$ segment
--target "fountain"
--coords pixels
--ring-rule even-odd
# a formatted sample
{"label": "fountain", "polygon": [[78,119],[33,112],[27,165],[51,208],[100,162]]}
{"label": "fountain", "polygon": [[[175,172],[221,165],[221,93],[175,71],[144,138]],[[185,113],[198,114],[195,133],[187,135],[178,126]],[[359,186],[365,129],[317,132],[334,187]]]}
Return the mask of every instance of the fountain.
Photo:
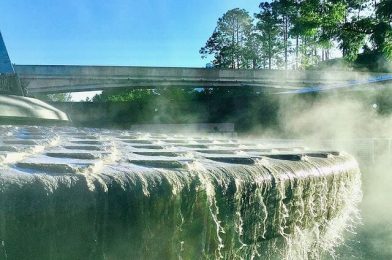
{"label": "fountain", "polygon": [[3,72],[0,88],[5,95],[0,95],[0,116],[3,124],[0,129],[0,257],[6,259],[242,259],[316,259],[327,253],[333,256],[335,247],[342,243],[344,231],[351,227],[357,216],[357,205],[361,197],[359,169],[355,159],[347,154],[333,151],[314,151],[306,149],[296,143],[260,140],[244,140],[227,137],[203,135],[148,134],[129,131],[82,128],[55,125],[47,126],[41,123],[67,121],[68,117],[62,112],[38,100],[21,96],[23,91],[7,55],[0,55]]}
{"label": "fountain", "polygon": [[316,258],[324,252],[333,252],[334,247],[341,242],[341,235],[357,214],[357,204],[360,198],[360,179],[358,167],[355,160],[347,154],[336,152],[310,152],[299,147],[255,141],[249,142],[225,138],[156,135],[115,130],[100,130],[65,127],[2,126],[0,138],[1,197],[0,234],[3,255],[11,259],[86,259],[153,259],[161,257],[168,259],[220,258],[229,259],[237,257],[271,258],[275,257],[291,259],[304,258]]}

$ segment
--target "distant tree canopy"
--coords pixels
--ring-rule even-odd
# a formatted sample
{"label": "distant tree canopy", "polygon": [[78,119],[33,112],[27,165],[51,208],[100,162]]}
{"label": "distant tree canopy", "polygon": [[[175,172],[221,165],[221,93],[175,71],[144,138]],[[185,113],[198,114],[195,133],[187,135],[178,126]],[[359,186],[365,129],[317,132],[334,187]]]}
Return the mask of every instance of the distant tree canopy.
{"label": "distant tree canopy", "polygon": [[[214,122],[212,123],[227,122],[235,123],[237,131],[243,131],[248,130],[257,125],[274,125],[277,121],[277,108],[276,95],[269,95],[250,87],[245,87],[241,88],[211,88],[203,89],[181,88],[164,88],[152,90],[106,90],[93,98],[93,102],[103,104],[106,108],[112,104],[124,105],[125,109],[120,113],[112,113],[112,120],[116,122],[126,122],[131,119],[133,123],[193,123],[198,122],[203,123]],[[129,111],[133,111],[131,117]]]}
{"label": "distant tree canopy", "polygon": [[92,99],[93,102],[123,102],[130,101],[143,100],[147,99],[152,96],[155,95],[154,91],[149,89],[132,90],[126,90],[120,89],[118,90],[114,89],[112,90],[106,90],[101,93],[102,94],[95,95]]}
{"label": "distant tree canopy", "polygon": [[248,12],[243,9],[236,8],[225,13],[222,17],[218,19],[217,26],[211,37],[208,40],[205,47],[201,48],[200,53],[204,56],[208,54],[213,54],[215,59],[214,59],[213,64],[218,67],[224,67],[236,69],[241,68],[249,68],[251,59],[249,55],[250,47],[247,43],[251,40],[251,33],[253,29],[252,19]]}
{"label": "distant tree canopy", "polygon": [[297,69],[306,68],[327,60],[331,59],[331,51],[335,49],[340,52],[345,60],[351,62],[357,60],[359,54],[363,53],[382,57],[386,60],[392,60],[392,0],[275,0],[271,2],[261,2],[259,6],[260,12],[254,15],[254,21],[246,10],[237,8],[228,11],[220,18],[213,33],[204,46],[200,49],[200,53],[204,59],[213,54],[213,64],[217,67],[238,69],[243,68],[288,68]]}
{"label": "distant tree canopy", "polygon": [[52,102],[70,102],[72,99],[72,97],[70,93],[59,93],[55,94],[41,94],[35,95],[35,97],[45,101]]}

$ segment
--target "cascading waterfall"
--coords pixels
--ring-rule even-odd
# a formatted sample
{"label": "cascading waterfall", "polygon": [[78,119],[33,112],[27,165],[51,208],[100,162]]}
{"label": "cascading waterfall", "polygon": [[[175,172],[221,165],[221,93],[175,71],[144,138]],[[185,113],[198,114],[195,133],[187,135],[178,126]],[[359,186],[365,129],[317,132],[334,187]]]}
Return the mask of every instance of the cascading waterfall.
{"label": "cascading waterfall", "polygon": [[[361,198],[360,174],[356,161],[346,153],[330,152],[311,152],[288,142],[279,143],[260,141],[241,141],[215,136],[202,136],[150,135],[114,130],[81,129],[65,127],[27,127],[1,126],[0,133],[0,234],[1,243],[0,258],[13,259],[318,259],[326,255],[334,256],[334,249],[343,242],[344,232],[352,227],[358,219],[358,204]],[[37,145],[44,149],[34,149]]]}

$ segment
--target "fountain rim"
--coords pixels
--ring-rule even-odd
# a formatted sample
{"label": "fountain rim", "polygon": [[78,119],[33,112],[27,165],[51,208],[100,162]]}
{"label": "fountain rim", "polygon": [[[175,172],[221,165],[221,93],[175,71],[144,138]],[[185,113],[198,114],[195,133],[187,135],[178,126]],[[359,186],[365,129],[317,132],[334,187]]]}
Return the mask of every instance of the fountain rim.
{"label": "fountain rim", "polygon": [[56,108],[40,100],[34,98],[15,95],[0,94],[0,124],[32,124],[37,123],[42,124],[49,123],[65,123],[71,121],[67,114]]}

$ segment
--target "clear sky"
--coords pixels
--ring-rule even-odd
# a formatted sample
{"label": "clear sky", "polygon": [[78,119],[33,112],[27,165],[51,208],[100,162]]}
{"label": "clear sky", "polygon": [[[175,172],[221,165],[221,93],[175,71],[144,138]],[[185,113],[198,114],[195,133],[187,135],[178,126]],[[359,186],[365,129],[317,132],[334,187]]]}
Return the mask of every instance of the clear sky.
{"label": "clear sky", "polygon": [[252,14],[258,11],[259,0],[104,0],[0,0],[0,27],[10,55],[12,62],[18,64],[69,64],[92,65],[123,65],[204,67],[207,61],[201,59],[198,51],[204,44],[215,28],[217,19],[227,10],[237,7],[244,8]]}

